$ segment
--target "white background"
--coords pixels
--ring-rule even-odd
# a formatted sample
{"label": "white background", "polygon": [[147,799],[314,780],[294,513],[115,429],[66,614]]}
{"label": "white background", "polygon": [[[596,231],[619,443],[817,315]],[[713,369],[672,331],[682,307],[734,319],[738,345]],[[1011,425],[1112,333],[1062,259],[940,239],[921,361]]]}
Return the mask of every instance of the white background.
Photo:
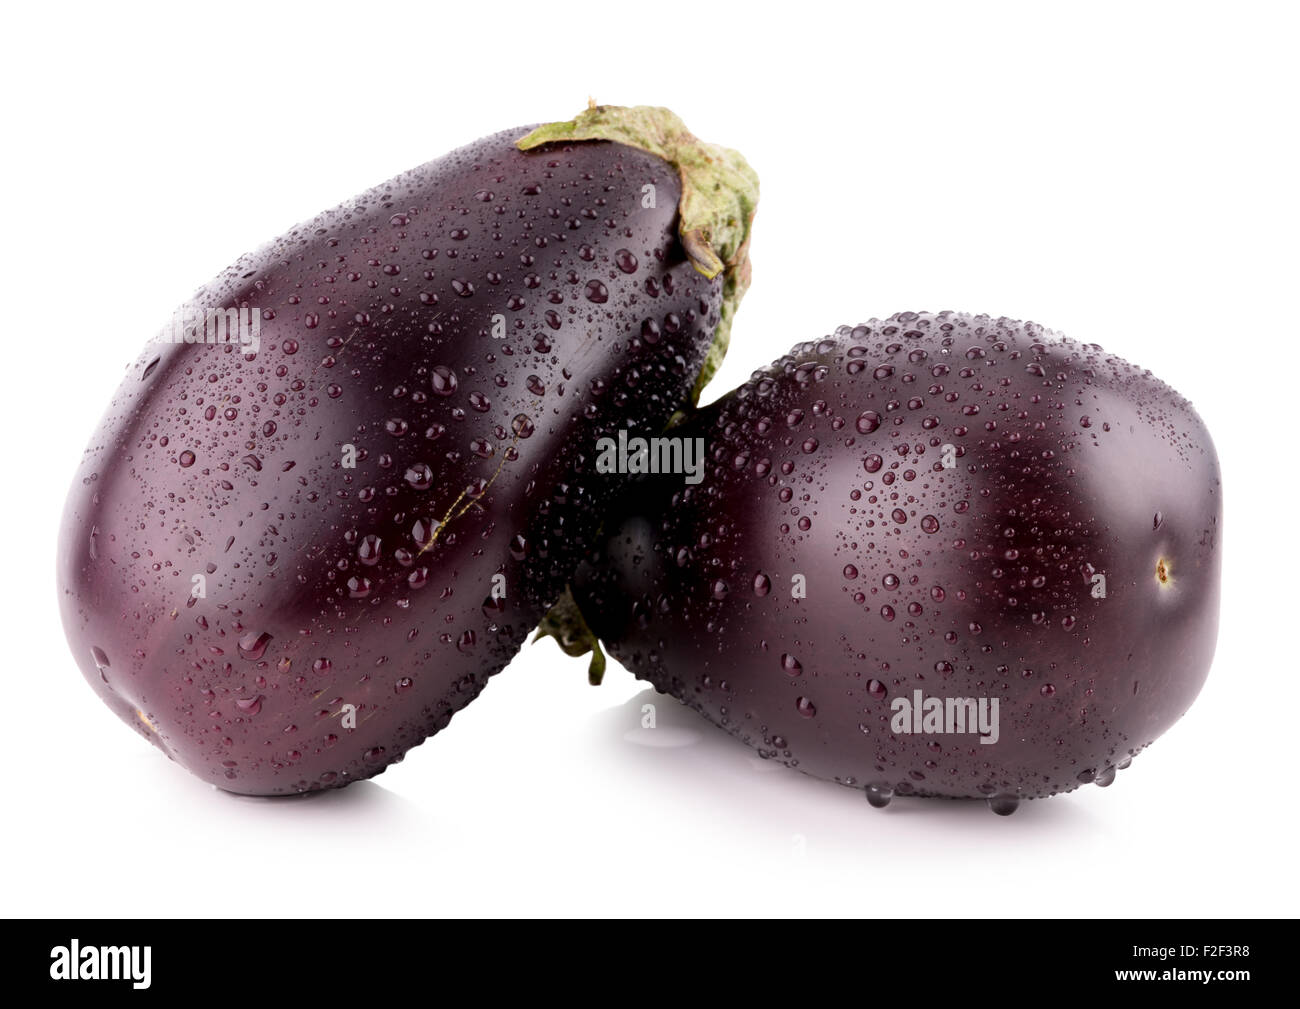
{"label": "white background", "polygon": [[[3,266],[4,304],[3,679],[0,912],[16,915],[312,916],[490,914],[997,916],[1275,915],[1295,913],[1297,455],[1296,17],[1285,4],[739,4],[219,3],[205,5],[23,4],[5,8]],[[947,308],[1033,319],[1150,367],[1194,401],[1218,442],[1226,491],[1224,618],[1212,677],[1193,710],[1108,790],[1091,787],[996,818],[980,804],[901,801],[879,814],[857,793],[774,767],[615,666],[599,690],[549,642],[528,648],[451,727],[377,779],[305,801],[233,798],[199,783],[118,722],[80,679],[59,628],[53,574],[58,517],[79,456],[126,365],[180,301],[244,251],[375,183],[491,131],[574,115],[591,95],[606,104],[668,104],[703,138],[741,149],[760,173],[764,192],[752,249],[755,285],[739,314],[730,357],[705,398],[713,398],[800,340],[893,311]],[[641,704],[658,703],[658,730],[639,729]]]}

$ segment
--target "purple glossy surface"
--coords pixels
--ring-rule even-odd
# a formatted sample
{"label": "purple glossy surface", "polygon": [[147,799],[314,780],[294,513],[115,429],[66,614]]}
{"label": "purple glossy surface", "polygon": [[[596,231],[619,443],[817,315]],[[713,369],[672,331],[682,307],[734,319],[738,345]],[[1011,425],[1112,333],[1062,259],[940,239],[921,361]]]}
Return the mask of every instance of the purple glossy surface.
{"label": "purple glossy surface", "polygon": [[[802,345],[673,432],[706,440],[709,470],[698,488],[663,476],[638,489],[609,523],[602,555],[581,573],[577,595],[585,615],[612,653],[640,677],[679,698],[765,755],[815,776],[889,793],[959,797],[1042,797],[1113,777],[1114,769],[1157,738],[1188,709],[1210,670],[1218,624],[1222,492],[1214,445],[1188,402],[1150,374],[1094,346],[1065,340],[1031,324],[960,315],[905,313]],[[986,745],[978,734],[895,732],[893,702],[922,697],[999,699],[999,739]],[[796,575],[806,581],[806,597],[792,597]]]}
{"label": "purple glossy surface", "polygon": [[[240,347],[152,343],[129,369],[82,459],[65,509],[58,558],[59,601],[72,652],[89,683],[124,721],[204,780],[238,793],[279,794],[340,785],[373,775],[448,722],[510,658],[559,593],[594,532],[617,481],[593,474],[596,439],[621,427],[659,428],[687,398],[717,322],[720,282],[705,280],[686,262],[676,236],[677,174],[654,156],[604,142],[518,152],[525,127],[491,136],[396,178],[302,225],[237,262],[195,296],[196,308],[248,306],[261,313],[259,353],[245,356]],[[640,205],[646,183],[658,186],[657,210]],[[346,445],[356,447],[355,467],[343,465]]]}

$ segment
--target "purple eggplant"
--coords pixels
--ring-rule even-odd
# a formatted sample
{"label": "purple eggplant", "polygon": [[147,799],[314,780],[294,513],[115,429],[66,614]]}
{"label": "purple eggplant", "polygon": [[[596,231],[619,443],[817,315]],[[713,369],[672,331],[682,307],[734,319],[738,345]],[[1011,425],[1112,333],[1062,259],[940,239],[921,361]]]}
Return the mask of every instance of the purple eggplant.
{"label": "purple eggplant", "polygon": [[571,122],[500,132],[393,179],[297,227],[231,266],[195,296],[128,370],[80,464],[63,516],[57,584],[67,637],[85,676],[113,712],[204,781],[234,792],[270,795],[334,787],[374,775],[443,726],[504,666],[556,599],[591,542],[617,484],[593,473],[593,445],[619,428],[658,429],[690,401],[721,359],[731,317],[748,281],[747,242],[758,182],[739,154],[698,142],[667,109],[592,107]]}
{"label": "purple eggplant", "polygon": [[647,479],[609,518],[602,548],[576,579],[576,605],[610,652],[635,673],[769,757],[814,776],[864,790],[876,806],[897,795],[987,799],[998,813],[1010,813],[1020,800],[1070,791],[1089,781],[1103,786],[1186,711],[1206,680],[1217,637],[1222,517],[1220,471],[1209,434],[1189,403],[1148,371],[1029,323],[952,313],[908,312],[804,344],[668,433],[702,445],[708,466],[699,484],[671,472]]}

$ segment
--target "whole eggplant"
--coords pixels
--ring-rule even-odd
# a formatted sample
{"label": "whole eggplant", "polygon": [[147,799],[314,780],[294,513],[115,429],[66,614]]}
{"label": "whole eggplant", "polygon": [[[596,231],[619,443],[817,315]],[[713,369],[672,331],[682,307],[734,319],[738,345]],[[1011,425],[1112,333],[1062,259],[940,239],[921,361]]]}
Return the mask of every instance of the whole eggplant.
{"label": "whole eggplant", "polygon": [[590,543],[616,484],[591,472],[594,445],[621,427],[660,428],[687,403],[721,358],[732,313],[748,281],[747,239],[758,182],[739,154],[698,142],[667,109],[592,107],[571,122],[502,131],[404,174],[302,224],[234,264],[197,294],[129,369],[86,451],[66,505],[58,554],[58,586],[66,634],[82,672],[109,707],[150,741],[206,781],[239,794],[282,794],[336,786],[373,776],[444,725],[503,667],[555,600]]}
{"label": "whole eggplant", "polygon": [[1088,781],[1103,785],[1186,711],[1204,683],[1214,652],[1218,621],[1222,496],[1217,458],[1208,433],[1189,403],[1147,371],[1029,323],[952,313],[907,312],[803,344],[670,432],[683,440],[702,439],[709,465],[702,483],[693,487],[679,475],[659,475],[635,490],[607,523],[603,549],[577,576],[576,603],[595,633],[625,666],[769,757],[816,776],[863,789],[877,807],[898,795],[986,798],[998,813],[1012,812],[1020,799],[1069,791]]}

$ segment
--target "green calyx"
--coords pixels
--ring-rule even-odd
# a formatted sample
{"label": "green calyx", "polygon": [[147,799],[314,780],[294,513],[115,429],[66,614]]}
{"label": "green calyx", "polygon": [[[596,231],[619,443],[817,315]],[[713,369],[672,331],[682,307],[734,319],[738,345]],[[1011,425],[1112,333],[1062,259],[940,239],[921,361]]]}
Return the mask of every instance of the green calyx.
{"label": "green calyx", "polygon": [[543,619],[539,625],[533,638],[534,642],[544,637],[552,637],[566,654],[573,657],[579,657],[590,652],[592,656],[589,664],[588,677],[591,684],[597,687],[602,682],[606,666],[606,659],[597,637],[587,624],[570,590],[566,589],[564,594]]}
{"label": "green calyx", "polygon": [[697,402],[701,391],[718,369],[726,353],[735,312],[750,283],[749,239],[759,196],[759,178],[739,152],[701,141],[688,131],[680,118],[666,108],[601,106],[592,104],[572,120],[543,125],[515,142],[524,151],[544,144],[602,140],[623,144],[663,158],[680,176],[679,233],[683,248],[695,269],[710,280],[722,273],[723,292],[719,324],[692,393],[692,402]]}

